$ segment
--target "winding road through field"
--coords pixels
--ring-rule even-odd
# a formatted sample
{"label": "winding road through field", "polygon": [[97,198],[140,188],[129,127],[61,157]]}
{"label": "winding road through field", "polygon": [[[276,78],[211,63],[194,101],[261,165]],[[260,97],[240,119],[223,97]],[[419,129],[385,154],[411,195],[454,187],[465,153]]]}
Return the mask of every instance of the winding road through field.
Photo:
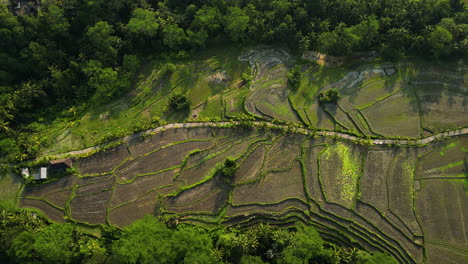
{"label": "winding road through field", "polygon": [[[438,133],[424,138],[404,139],[391,139],[387,138],[377,139],[369,139],[335,131],[322,131],[303,128],[299,128],[293,127],[291,132],[293,132],[310,135],[321,136],[335,137],[353,141],[366,140],[366,144],[377,145],[392,145],[407,146],[424,145],[444,138],[464,135],[468,135],[468,127],[455,130]],[[230,122],[201,122],[179,123],[173,123],[147,130],[114,140],[99,146],[95,146],[81,150],[72,151],[65,153],[54,155],[55,157],[82,155],[88,153],[113,142],[120,140],[124,142],[128,142],[141,136],[163,132],[169,129],[205,127],[221,127],[238,126],[243,123],[235,120]],[[289,129],[290,127],[286,125],[275,124],[270,122],[260,121],[255,121],[250,123],[255,127],[262,128],[270,128]]]}

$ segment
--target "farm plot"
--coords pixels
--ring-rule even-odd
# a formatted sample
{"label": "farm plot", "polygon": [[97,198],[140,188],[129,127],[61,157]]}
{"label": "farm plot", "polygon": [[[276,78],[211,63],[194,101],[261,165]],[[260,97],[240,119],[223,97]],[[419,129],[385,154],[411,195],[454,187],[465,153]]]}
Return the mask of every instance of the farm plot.
{"label": "farm plot", "polygon": [[169,212],[180,213],[203,213],[216,214],[226,204],[228,197],[228,192],[229,188],[222,178],[219,176],[185,191],[183,191],[174,196],[167,196],[163,203],[165,210]]}
{"label": "farm plot", "polygon": [[358,202],[356,205],[356,214],[353,220],[354,224],[353,229],[360,232],[362,236],[367,237],[369,241],[380,244],[380,248],[385,250],[398,259],[403,263],[421,263],[423,255],[422,247],[412,241],[392,225],[377,211],[371,206]]}
{"label": "farm plot", "polygon": [[112,188],[116,180],[115,177],[108,177],[107,179],[96,182],[83,185],[80,186],[76,189],[75,194],[79,196],[86,195],[99,192],[103,190],[107,190]]}
{"label": "farm plot", "polygon": [[256,148],[247,156],[245,160],[241,163],[239,168],[235,175],[234,184],[239,184],[245,182],[253,181],[259,179],[260,179],[261,172],[264,162],[266,153],[267,153],[269,146],[264,145],[260,145],[260,146]]}
{"label": "farm plot", "polygon": [[421,181],[421,190],[416,193],[416,198],[415,209],[422,226],[425,241],[447,245],[456,248],[464,249],[468,248],[468,235],[466,221],[468,217],[468,201],[463,180],[442,180],[430,179]]}
{"label": "farm plot", "polygon": [[18,197],[21,192],[23,188],[21,181],[17,176],[10,172],[0,170],[0,207],[7,208],[16,208],[18,204]]}
{"label": "farm plot", "polygon": [[72,191],[71,188],[70,189],[66,189],[48,194],[49,195],[44,196],[44,199],[48,202],[52,204],[56,207],[65,208],[67,201],[70,196]]}
{"label": "farm plot", "polygon": [[414,96],[401,91],[371,106],[366,108],[361,111],[368,121],[372,131],[385,136],[397,136],[418,137],[420,134],[420,121],[418,104]]}
{"label": "farm plot", "polygon": [[246,90],[238,91],[234,91],[224,95],[223,98],[224,109],[224,113],[226,117],[235,117],[241,114],[245,114],[244,105],[245,98],[248,94],[249,90],[245,89]]}
{"label": "farm plot", "polygon": [[192,151],[197,148],[204,149],[214,145],[214,140],[208,141],[199,141],[175,142],[165,147],[149,153],[146,155],[131,161],[123,165],[116,173],[120,181],[128,181],[139,175],[144,175],[150,173],[154,173],[175,167],[180,166],[185,157]]}
{"label": "farm plot", "polygon": [[106,210],[108,201],[112,191],[110,190],[104,191],[100,191],[102,192],[81,196],[75,196],[71,202],[70,201],[71,216],[75,221],[82,222],[92,224],[104,224],[106,219]]}
{"label": "farm plot", "polygon": [[43,197],[49,194],[54,193],[58,191],[71,188],[75,179],[76,176],[66,176],[56,181],[46,184],[47,185],[31,186],[25,187],[25,188],[21,196],[24,197]]}
{"label": "farm plot", "polygon": [[91,174],[101,174],[112,171],[116,167],[124,160],[129,156],[126,144],[122,144],[104,152],[99,152],[89,157],[82,158],[77,161],[77,166],[79,170],[82,175]]}
{"label": "farm plot", "polygon": [[348,114],[345,112],[343,110],[338,104],[326,104],[324,108],[327,113],[335,120],[335,122],[345,129],[356,133],[360,132],[360,131]]}
{"label": "farm plot", "polygon": [[304,212],[309,210],[309,206],[303,201],[296,198],[291,198],[279,202],[275,204],[257,204],[235,205],[228,205],[226,209],[226,217],[233,218],[241,215],[245,215],[254,214],[258,212],[263,213],[269,213],[274,214],[287,212],[289,210],[294,209],[299,210]]}
{"label": "farm plot", "polygon": [[451,129],[467,125],[468,121],[466,117],[468,114],[467,93],[459,93],[448,90],[435,84],[429,84],[417,86],[416,90],[421,105],[423,125],[432,131],[436,132],[447,129]]}
{"label": "farm plot", "polygon": [[402,79],[397,75],[392,75],[394,76],[384,78],[380,77],[375,77],[365,81],[359,88],[352,91],[344,95],[339,101],[340,105],[347,111],[351,111],[353,109],[363,109],[370,106],[375,103],[383,100],[396,92],[401,90],[402,83]]}
{"label": "farm plot", "polygon": [[388,206],[387,177],[387,173],[392,157],[390,151],[369,151],[367,154],[366,159],[364,163],[364,172],[361,178],[360,182],[361,200],[365,202],[373,205],[380,210],[383,211],[387,210]]}
{"label": "farm plot", "polygon": [[141,197],[137,200],[133,202],[120,206],[109,211],[109,215],[108,219],[111,224],[121,227],[128,225],[134,222],[135,220],[143,218],[146,215],[151,214],[153,215],[157,213],[157,192],[151,192]]}
{"label": "farm plot", "polygon": [[339,142],[330,146],[329,146],[322,151],[319,160],[319,176],[324,192],[327,201],[330,202],[342,205],[350,209],[356,201],[358,178],[361,173],[362,161],[362,152],[358,147]]}
{"label": "farm plot", "polygon": [[272,50],[254,50],[241,54],[239,61],[248,61],[252,67],[254,78],[251,87],[251,92],[245,99],[245,107],[248,112],[256,116],[267,118],[276,118],[288,121],[297,122],[298,120],[288,100],[289,91],[287,88],[287,83],[286,74],[288,70],[285,64],[290,60],[290,55],[282,50],[270,49]]}
{"label": "farm plot", "polygon": [[306,202],[308,200],[305,196],[301,173],[299,161],[294,161],[292,168],[288,171],[267,173],[261,181],[252,183],[235,188],[232,195],[232,206],[248,204],[267,204],[276,203],[289,198],[296,198]]}
{"label": "farm plot", "polygon": [[149,175],[136,177],[132,182],[121,184],[123,183],[118,183],[115,187],[115,191],[111,201],[110,206],[112,208],[125,203],[136,200],[141,196],[154,190],[166,187],[174,184],[173,177],[175,172],[172,170],[162,172]]}
{"label": "farm plot", "polygon": [[307,146],[303,160],[306,172],[304,176],[305,180],[305,184],[309,195],[314,201],[320,204],[324,202],[325,198],[323,194],[322,187],[319,180],[318,163],[318,158],[321,152],[326,146],[315,146],[312,144],[316,143],[316,139],[312,141],[310,141],[309,146]]}
{"label": "farm plot", "polygon": [[178,176],[177,180],[183,181],[185,184],[190,185],[194,184],[212,176],[216,168],[216,164],[223,162],[228,157],[238,157],[247,152],[255,145],[267,139],[259,137],[261,135],[255,135],[257,136],[247,138],[243,140],[241,139],[233,143],[218,149],[215,151],[211,151],[204,153],[198,153],[190,157],[187,163]]}
{"label": "farm plot", "polygon": [[408,226],[413,230],[419,230],[420,228],[413,210],[414,188],[414,167],[416,159],[415,152],[407,149],[398,149],[393,151],[393,158],[388,169],[387,179],[389,208],[396,215]]}
{"label": "farm plot", "polygon": [[427,264],[438,264],[442,263],[453,264],[465,263],[468,258],[468,252],[464,249],[459,249],[448,246],[447,245],[435,244],[429,242],[426,245],[426,254],[427,256],[425,262]]}
{"label": "farm plot", "polygon": [[[181,128],[179,129],[169,129],[165,131],[158,132],[158,133],[149,137],[142,139],[137,138],[130,142],[128,148],[133,159],[137,157],[145,154],[160,148],[171,143],[176,142],[181,142],[187,140],[189,135],[188,134],[193,128]],[[207,138],[211,137],[211,133],[206,133],[206,135],[199,138]]]}
{"label": "farm plot", "polygon": [[64,217],[65,215],[63,211],[57,208],[42,200],[25,198],[22,198],[19,206],[24,208],[28,208],[35,209],[40,211],[49,219],[54,222],[56,222],[60,223],[65,222],[65,221]]}
{"label": "farm plot", "polygon": [[415,177],[416,179],[437,178],[462,178],[466,177],[466,163],[464,159],[467,155],[468,149],[465,147],[468,146],[468,137],[464,136],[447,142],[448,143],[441,144],[436,148],[420,157],[416,165],[416,172]]}
{"label": "farm plot", "polygon": [[[55,221],[63,221],[64,215],[75,221],[91,224],[109,223],[121,227],[125,226],[147,214],[167,215],[175,217],[179,222],[197,224],[212,228],[219,224],[249,226],[258,222],[268,222],[274,225],[288,225],[300,221],[320,226],[325,235],[346,245],[358,242],[368,249],[386,250],[404,263],[422,263],[422,248],[430,243],[458,249],[467,248],[465,225],[467,202],[463,180],[440,180],[426,177],[430,171],[435,175],[446,173],[460,173],[465,165],[460,163],[466,155],[467,137],[460,137],[444,142],[435,142],[426,147],[410,148],[375,146],[363,147],[356,144],[327,137],[308,138],[304,135],[252,129],[216,128],[213,133],[202,127],[198,138],[196,129],[181,129],[185,135],[176,136],[178,142],[156,135],[164,144],[140,153],[121,165],[118,170],[122,179],[129,179],[119,182],[115,174],[82,177],[70,176],[49,184],[27,188],[22,195],[21,206],[36,208]],[[217,165],[230,156],[237,159],[239,169],[229,184],[215,173]],[[128,172],[132,169],[138,170],[149,166],[159,166],[163,169],[152,167],[147,171]],[[456,252],[452,257],[450,251],[440,254],[449,259],[457,259]],[[434,252],[427,252],[427,258],[437,259]],[[85,161],[93,165],[97,163],[89,156]],[[99,175],[91,170],[87,171],[92,175]],[[98,161],[103,158],[96,153]],[[337,233],[347,237],[341,239]]]}
{"label": "farm plot", "polygon": [[281,137],[273,142],[273,144],[268,153],[267,156],[268,157],[265,163],[263,172],[289,170],[293,164],[294,160],[300,156],[300,149],[302,141],[300,141],[301,137],[297,138],[297,140],[293,140],[287,137]]}
{"label": "farm plot", "polygon": [[103,181],[105,181],[114,176],[113,174],[104,174],[106,175],[95,176],[91,176],[77,177],[76,182],[76,183],[78,186],[82,186],[100,182]]}

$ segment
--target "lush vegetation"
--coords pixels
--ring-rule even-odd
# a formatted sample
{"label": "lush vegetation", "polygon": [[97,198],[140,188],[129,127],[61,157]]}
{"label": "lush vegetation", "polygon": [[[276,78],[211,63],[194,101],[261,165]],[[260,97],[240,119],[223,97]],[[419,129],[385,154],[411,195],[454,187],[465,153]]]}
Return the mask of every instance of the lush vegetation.
{"label": "lush vegetation", "polygon": [[100,226],[99,237],[83,233],[78,226],[71,224],[51,224],[34,212],[23,210],[14,212],[2,210],[2,219],[9,218],[0,222],[0,260],[4,263],[192,263],[382,263],[397,263],[389,256],[382,253],[371,254],[352,248],[341,248],[323,241],[313,227],[301,225],[291,228],[274,228],[264,224],[256,225],[244,231],[232,228],[209,231],[194,226],[167,224],[152,216],[148,216],[122,229],[118,229],[110,226]]}
{"label": "lush vegetation", "polygon": [[165,60],[178,60],[187,58],[197,49],[234,43],[243,45],[261,43],[287,43],[295,50],[317,50],[334,55],[346,55],[356,51],[374,49],[379,51],[388,58],[398,58],[410,54],[438,57],[467,55],[467,18],[466,5],[462,0],[384,1],[290,1],[286,0],[226,1],[132,1],[128,0],[106,1],[53,1],[42,1],[42,7],[37,15],[14,16],[4,3],[0,4],[0,114],[0,155],[9,154],[16,158],[25,158],[37,154],[44,139],[28,134],[40,130],[48,122],[57,119],[73,120],[91,105],[102,104],[117,96],[122,95],[133,83],[142,64],[150,57]]}
{"label": "lush vegetation", "polygon": [[288,82],[289,86],[292,90],[297,90],[301,83],[301,72],[298,66],[294,66],[296,67],[291,68],[287,75]]}
{"label": "lush vegetation", "polygon": [[330,89],[325,92],[319,93],[318,96],[318,101],[321,103],[327,103],[336,102],[339,98],[339,93],[337,89]]}

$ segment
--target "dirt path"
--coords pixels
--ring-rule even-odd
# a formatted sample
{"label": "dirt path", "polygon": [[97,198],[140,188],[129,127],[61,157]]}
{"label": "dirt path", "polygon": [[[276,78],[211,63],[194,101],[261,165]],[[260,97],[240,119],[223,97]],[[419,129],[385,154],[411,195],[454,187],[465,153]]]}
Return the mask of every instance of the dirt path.
{"label": "dirt path", "polygon": [[[182,123],[174,123],[144,131],[109,142],[102,145],[55,155],[56,157],[80,155],[88,153],[106,145],[121,139],[124,142],[129,142],[141,136],[160,133],[170,129],[205,127],[226,127],[232,125],[239,125],[240,122],[235,121],[233,122],[204,122]],[[424,145],[443,138],[464,135],[468,135],[468,128],[461,128],[461,129],[439,133],[428,137],[409,139],[371,139],[367,141],[373,145],[400,145],[405,146]],[[318,131],[302,128],[294,128],[298,133],[321,136],[336,137],[346,139],[351,141],[366,140],[366,138],[359,137],[343,133],[332,131]],[[267,122],[252,122],[255,127],[283,128],[287,129],[287,125],[280,125]]]}

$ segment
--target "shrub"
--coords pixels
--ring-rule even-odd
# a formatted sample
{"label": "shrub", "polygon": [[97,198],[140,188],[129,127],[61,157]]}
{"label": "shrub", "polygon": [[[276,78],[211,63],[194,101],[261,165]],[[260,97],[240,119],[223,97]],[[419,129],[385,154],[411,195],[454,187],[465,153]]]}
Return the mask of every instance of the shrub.
{"label": "shrub", "polygon": [[231,178],[236,172],[238,168],[238,166],[234,158],[228,157],[227,157],[224,162],[222,166],[219,171],[220,171],[221,175],[225,177],[226,178]]}
{"label": "shrub", "polygon": [[289,86],[292,90],[296,90],[299,88],[301,81],[301,77],[302,75],[298,66],[294,66],[296,67],[291,68],[289,72],[287,73],[287,77]]}
{"label": "shrub", "polygon": [[330,103],[335,102],[340,98],[339,93],[337,89],[331,89],[324,92],[318,94],[318,99],[320,103]]}
{"label": "shrub", "polygon": [[190,106],[190,100],[184,95],[180,93],[176,92],[175,91],[169,98],[168,103],[166,108],[166,112],[173,111],[179,111],[188,110]]}
{"label": "shrub", "polygon": [[250,74],[246,73],[242,73],[241,80],[242,78],[243,84],[244,85],[250,85],[252,81],[252,76]]}

